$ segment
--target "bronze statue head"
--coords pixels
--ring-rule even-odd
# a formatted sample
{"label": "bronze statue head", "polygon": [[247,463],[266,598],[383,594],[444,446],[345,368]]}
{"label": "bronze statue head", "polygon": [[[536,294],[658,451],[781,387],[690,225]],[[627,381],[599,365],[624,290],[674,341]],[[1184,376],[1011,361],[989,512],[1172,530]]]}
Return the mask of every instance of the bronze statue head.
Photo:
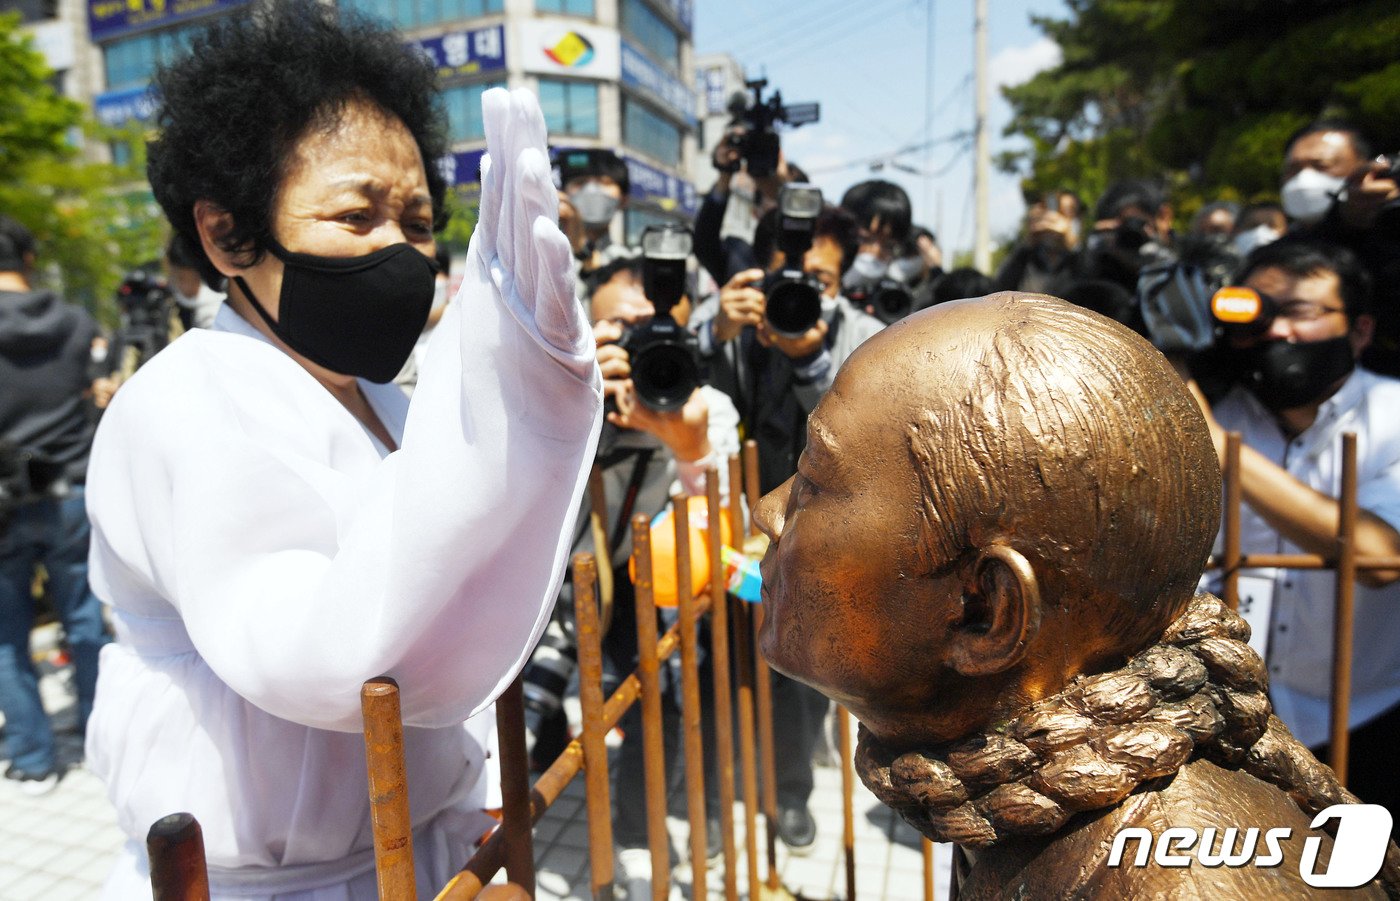
{"label": "bronze statue head", "polygon": [[1074,676],[1113,669],[1159,638],[1190,601],[1219,523],[1220,474],[1207,428],[1187,389],[1160,353],[1132,331],[1101,316],[1046,296],[1006,294],[938,306],[907,318],[867,341],[848,361],[808,422],[808,444],[793,478],[761,501],[756,517],[773,542],[763,563],[766,617],[760,643],[774,667],[844,703],[875,736],[892,748],[937,745],[985,728],[1062,689]]}

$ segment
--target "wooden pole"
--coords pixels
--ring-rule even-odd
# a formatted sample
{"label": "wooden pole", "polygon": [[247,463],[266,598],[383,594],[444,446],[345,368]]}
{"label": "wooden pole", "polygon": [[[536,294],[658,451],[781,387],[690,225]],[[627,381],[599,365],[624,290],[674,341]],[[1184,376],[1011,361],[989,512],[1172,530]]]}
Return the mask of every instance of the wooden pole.
{"label": "wooden pole", "polygon": [[1358,514],[1357,438],[1353,432],[1342,435],[1343,453],[1337,548],[1337,561],[1333,648],[1333,668],[1331,710],[1330,764],[1340,784],[1346,786],[1349,750],[1349,714],[1352,660],[1355,580],[1357,571],[1355,539]]}
{"label": "wooden pole", "polygon": [[210,901],[210,892],[201,827],[190,813],[177,813],[160,818],[149,828],[147,842],[153,901]]}
{"label": "wooden pole", "polygon": [[[749,897],[753,901],[761,897],[757,835],[757,818],[760,802],[758,790],[754,683],[755,679],[754,650],[752,645],[751,604],[742,603],[736,604],[733,630],[738,684],[736,693],[739,719],[741,775],[744,799],[745,833]],[[742,503],[744,495],[741,462],[738,454],[730,457],[730,515],[732,534],[740,545],[746,532]]]}
{"label": "wooden pole", "polygon": [[698,633],[695,596],[692,587],[692,566],[690,553],[689,497],[677,496],[673,501],[676,555],[676,578],[681,646],[682,717],[687,809],[690,826],[690,851],[693,876],[692,897],[698,901],[707,897],[707,849],[702,737],[698,663]]}
{"label": "wooden pole", "polygon": [[[765,833],[767,848],[767,887],[775,891],[780,885],[777,863],[777,810],[772,711],[771,671],[758,648],[757,638],[763,622],[763,605],[757,605],[753,612],[753,628],[751,639],[754,663],[760,762],[762,777],[762,796],[766,825]],[[750,513],[750,536],[760,534],[753,515],[760,498],[760,475],[757,444],[749,439],[744,445],[745,491]]]}
{"label": "wooden pole", "polygon": [[1223,599],[1231,610],[1239,610],[1239,584],[1241,549],[1242,485],[1240,457],[1242,435],[1238,432],[1228,432],[1226,439],[1226,462],[1224,475],[1225,493],[1223,567],[1224,582]]}
{"label": "wooden pole", "polygon": [[839,751],[841,759],[844,856],[847,894],[846,901],[856,901],[857,894],[856,889],[855,833],[853,808],[854,776],[848,712],[843,706],[837,705],[837,723],[839,731]]}
{"label": "wooden pole", "polygon": [[509,881],[531,898],[535,892],[535,878],[529,772],[529,757],[526,747],[525,711],[522,676],[518,675],[496,702],[502,797],[502,823],[500,828],[505,834],[505,867]]}
{"label": "wooden pole", "polygon": [[934,852],[934,843],[924,836],[921,840],[921,847],[923,863],[923,895],[924,901],[935,901]]}
{"label": "wooden pole", "polygon": [[398,685],[391,677],[382,676],[367,681],[362,688],[362,706],[376,867],[380,898],[416,898],[416,878],[412,840],[412,828],[403,744],[403,734]]}
{"label": "wooden pole", "polygon": [[653,901],[664,901],[669,895],[670,866],[668,834],[666,824],[667,800],[664,743],[664,725],[660,688],[656,611],[654,596],[649,522],[645,516],[638,514],[632,521],[632,544],[635,567],[634,601],[639,664],[637,672],[641,685],[640,699],[643,734],[644,772],[648,843],[651,855]]}
{"label": "wooden pole", "polygon": [[724,861],[724,890],[727,901],[737,901],[737,853],[734,829],[735,774],[734,770],[732,706],[730,671],[728,597],[722,557],[723,540],[721,522],[726,514],[721,504],[719,471],[713,468],[706,473],[706,495],[708,507],[711,615],[711,649],[713,672],[714,716],[719,804],[718,812]]}
{"label": "wooden pole", "polygon": [[603,667],[599,613],[595,589],[596,568],[592,554],[580,553],[573,557],[573,577],[576,629],[578,645],[580,698],[583,726],[582,743],[586,789],[586,806],[588,823],[591,890],[594,901],[610,901],[613,896],[614,873],[609,774],[605,740],[609,727],[605,721],[602,681]]}

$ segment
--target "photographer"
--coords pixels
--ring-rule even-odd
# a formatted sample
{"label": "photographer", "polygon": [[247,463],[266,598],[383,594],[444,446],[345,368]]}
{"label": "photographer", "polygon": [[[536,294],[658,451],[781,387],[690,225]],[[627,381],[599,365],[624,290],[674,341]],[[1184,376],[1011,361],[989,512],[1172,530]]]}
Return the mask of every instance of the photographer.
{"label": "photographer", "polygon": [[182,333],[182,314],[177,303],[177,297],[161,274],[159,262],[152,261],[130,271],[117,290],[117,302],[120,316],[111,351],[114,369],[111,375],[118,385],[128,379],[142,366]]}
{"label": "photographer", "polygon": [[[726,395],[702,383],[669,398],[674,409],[658,410],[653,384],[635,382],[636,352],[644,356],[655,351],[639,350],[631,341],[659,312],[644,290],[644,259],[617,260],[599,270],[591,306],[598,360],[609,410],[596,464],[601,476],[602,496],[580,511],[572,552],[591,551],[610,572],[602,578],[605,603],[610,589],[611,624],[603,641],[609,690],[637,665],[635,605],[628,565],[631,549],[631,518],[640,513],[650,518],[664,510],[675,494],[704,498],[706,470],[719,467],[722,494],[727,495],[727,458],[739,450],[737,410]],[[535,759],[546,764],[565,744],[561,702],[576,665],[572,593],[567,585],[551,622],[524,675],[527,717]],[[640,709],[635,705],[619,724],[625,737],[616,771],[615,838],[621,866],[620,881],[628,885],[651,878],[645,814],[646,810]],[[718,781],[707,775],[711,820],[709,849],[719,851]],[[678,724],[678,685],[671,684],[667,693],[668,749]],[[682,328],[690,317],[690,297],[682,297],[668,312]],[[713,743],[707,736],[706,755],[710,772]],[[713,682],[702,678],[706,693]],[[672,345],[662,352],[683,352]]]}
{"label": "photographer", "polygon": [[1127,180],[1113,183],[1099,199],[1094,211],[1095,221],[1076,266],[1073,281],[1105,281],[1114,283],[1131,293],[1136,291],[1139,274],[1146,266],[1173,260],[1172,208],[1161,189],[1146,180]]}
{"label": "photographer", "polygon": [[1376,337],[1362,358],[1367,367],[1390,376],[1400,375],[1400,184],[1395,157],[1376,157],[1368,140],[1353,126],[1343,121],[1325,120],[1308,125],[1290,137],[1285,149],[1281,193],[1284,210],[1293,222],[1290,235],[1340,244],[1355,253],[1372,277],[1375,287]]}
{"label": "photographer", "polygon": [[[1371,372],[1357,364],[1373,333],[1369,279],[1353,253],[1341,247],[1286,238],[1253,251],[1229,291],[1249,302],[1253,318],[1222,325],[1223,341],[1233,355],[1237,384],[1214,406],[1196,392],[1223,466],[1227,431],[1241,431],[1242,551],[1247,554],[1335,554],[1342,434],[1353,431],[1358,436],[1358,506],[1355,546],[1357,555],[1400,555],[1400,430],[1395,411],[1400,402],[1400,381]],[[1320,759],[1327,760],[1328,723],[1334,605],[1334,574],[1321,570],[1266,569],[1246,573],[1256,585],[1254,604],[1268,603],[1255,632],[1265,640],[1273,706],[1278,716]],[[1400,619],[1394,612],[1400,597],[1400,571],[1361,572],[1356,584],[1349,786],[1365,802],[1400,808],[1400,792],[1390,755],[1400,719]]]}
{"label": "photographer", "polygon": [[1067,282],[1073,278],[1079,259],[1080,218],[1083,208],[1078,196],[1069,191],[1061,189],[1048,193],[1031,204],[1027,212],[1023,235],[993,278],[997,291],[1011,290],[1058,295]]}
{"label": "photographer", "polygon": [[[739,272],[759,266],[755,247],[762,243],[761,231],[765,228],[764,214],[771,210],[783,185],[807,180],[804,172],[787,162],[780,150],[773,172],[756,177],[744,172],[744,126],[732,126],[713,152],[712,160],[719,174],[715,185],[703,198],[695,220],[695,256],[717,284],[722,285]],[[753,189],[750,205],[755,232],[751,238],[722,234],[736,175],[748,178]]]}
{"label": "photographer", "polygon": [[[840,292],[842,278],[851,267],[859,247],[859,228],[850,213],[821,203],[820,193],[810,186],[789,185],[780,199],[778,231],[765,293],[765,271],[753,268],[733,276],[717,296],[700,305],[694,317],[701,353],[709,362],[711,383],[735,401],[748,435],[758,443],[761,491],[769,492],[791,477],[806,443],[807,416],[833,382],[836,371],[860,344],[883,327],[879,321],[853,307]],[[813,844],[816,826],[807,805],[813,785],[811,760],[828,703],[814,690],[774,675],[774,728],[789,746],[777,759],[778,837],[799,853]],[[812,325],[794,325],[777,314],[788,312],[782,292],[794,294],[810,290],[817,308],[811,311]]]}
{"label": "photographer", "polygon": [[[859,227],[859,247],[854,261],[843,277],[843,293],[854,306],[874,316],[885,324],[891,324],[914,310],[919,278],[924,272],[926,250],[922,252],[913,240],[912,207],[906,192],[896,184],[880,180],[868,180],[852,187],[843,195],[841,206],[854,217]],[[933,243],[930,232],[924,244]]]}
{"label": "photographer", "polygon": [[85,728],[94,698],[99,650],[106,641],[99,603],[88,584],[89,523],[86,515],[84,486],[93,430],[84,395],[89,391],[91,348],[98,329],[89,313],[46,290],[32,290],[30,280],[35,255],[32,235],[19,223],[0,215],[0,386],[0,536],[0,709],[4,712],[10,765],[4,775],[28,795],[51,791],[59,779],[53,732],[42,705],[29,645],[36,612],[31,588],[38,564],[48,573],[47,596],[61,622],[75,664],[80,734]]}
{"label": "photographer", "polygon": [[632,255],[628,248],[611,240],[611,225],[618,212],[625,208],[630,191],[630,178],[625,162],[612,151],[605,149],[557,150],[553,156],[560,187],[559,226],[569,240],[576,260],[580,297],[586,299],[596,281],[598,270],[615,260]]}

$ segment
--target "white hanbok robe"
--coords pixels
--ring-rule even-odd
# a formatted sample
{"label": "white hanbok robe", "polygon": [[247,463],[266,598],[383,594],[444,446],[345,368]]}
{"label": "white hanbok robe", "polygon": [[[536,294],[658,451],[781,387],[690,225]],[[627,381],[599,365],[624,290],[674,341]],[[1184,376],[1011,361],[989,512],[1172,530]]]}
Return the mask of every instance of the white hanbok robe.
{"label": "white hanbok robe", "polygon": [[588,327],[579,310],[557,309],[545,330],[489,288],[501,275],[472,254],[466,283],[435,333],[411,407],[396,386],[361,383],[366,397],[401,448],[392,454],[298,364],[225,305],[213,330],[189,332],[148,363],[118,392],[98,431],[88,478],[92,587],[111,610],[118,637],[102,654],[96,706],[88,728],[88,764],[104,780],[129,843],[105,897],[149,897],[143,841],[153,821],[186,810],[201,823],[214,897],[332,901],[376,897],[359,694],[364,680],[386,673],[399,682],[420,892],[429,898],[463,862],[481,833],[483,739],[491,723],[461,724],[489,706],[525,663],[544,626],[565,570],[572,523],[593,457],[601,416],[601,388]]}

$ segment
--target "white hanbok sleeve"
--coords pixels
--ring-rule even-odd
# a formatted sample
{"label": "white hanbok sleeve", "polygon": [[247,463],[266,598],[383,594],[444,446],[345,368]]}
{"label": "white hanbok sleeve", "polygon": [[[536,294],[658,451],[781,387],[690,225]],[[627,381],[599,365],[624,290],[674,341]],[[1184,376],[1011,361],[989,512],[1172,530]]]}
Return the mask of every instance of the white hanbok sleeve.
{"label": "white hanbok sleeve", "polygon": [[153,594],[174,606],[196,651],[236,694],[275,716],[318,728],[357,732],[361,727],[359,692],[363,680],[385,673],[399,680],[405,723],[433,728],[459,722],[490,704],[521,668],[543,629],[564,573],[571,532],[601,424],[601,387],[589,329],[574,297],[569,244],[557,228],[557,198],[545,156],[545,127],[533,95],[496,89],[482,97],[491,164],[484,164],[480,219],[469,248],[465,281],[432,339],[399,450],[380,460],[340,465],[330,438],[294,421],[277,442],[238,418],[237,399],[179,397],[197,404],[172,425],[172,398],[118,397],[94,458],[92,503],[97,576],[111,595]]}

